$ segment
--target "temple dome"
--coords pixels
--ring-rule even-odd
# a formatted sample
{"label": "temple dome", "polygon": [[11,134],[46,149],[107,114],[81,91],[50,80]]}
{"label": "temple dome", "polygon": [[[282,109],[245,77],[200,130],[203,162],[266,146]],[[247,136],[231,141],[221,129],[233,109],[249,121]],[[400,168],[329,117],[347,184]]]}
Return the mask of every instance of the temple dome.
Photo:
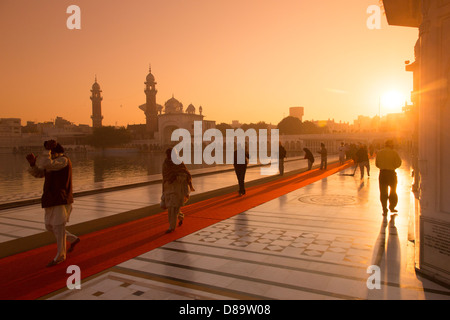
{"label": "temple dome", "polygon": [[149,72],[146,78],[146,83],[150,83],[154,84],[155,82],[155,78],[151,72],[151,67],[149,64]]}
{"label": "temple dome", "polygon": [[155,78],[152,74],[151,72],[147,75],[146,80],[146,82],[149,83],[153,83],[155,82]]}
{"label": "temple dome", "polygon": [[95,80],[94,84],[92,86],[92,90],[100,90],[100,86],[97,82],[97,80]]}
{"label": "temple dome", "polygon": [[183,104],[173,97],[172,98],[168,100],[165,104],[165,113],[183,113]]}
{"label": "temple dome", "polygon": [[194,104],[191,104],[187,107],[186,112],[186,113],[191,114],[195,114],[196,109],[195,108],[193,105]]}

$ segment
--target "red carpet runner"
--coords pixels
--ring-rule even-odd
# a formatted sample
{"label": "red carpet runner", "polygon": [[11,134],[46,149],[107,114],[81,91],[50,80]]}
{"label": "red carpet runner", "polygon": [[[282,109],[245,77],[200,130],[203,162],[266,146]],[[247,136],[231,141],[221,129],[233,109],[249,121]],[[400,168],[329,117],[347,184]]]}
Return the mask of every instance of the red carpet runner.
{"label": "red carpet runner", "polygon": [[56,245],[46,246],[4,258],[0,260],[0,300],[21,300],[36,299],[55,291],[66,287],[66,281],[71,274],[65,273],[69,265],[76,265],[80,267],[82,280],[137,256],[206,227],[245,211],[333,174],[351,165],[347,163],[341,166],[337,164],[328,165],[328,171],[314,170],[296,175],[284,177],[271,182],[248,188],[246,196],[238,197],[236,192],[212,198],[183,207],[183,211],[185,215],[185,223],[171,234],[164,234],[168,227],[167,213],[163,212],[152,216],[81,236],[81,242],[72,253],[68,254],[68,259],[59,265],[49,268],[44,266],[56,255]]}

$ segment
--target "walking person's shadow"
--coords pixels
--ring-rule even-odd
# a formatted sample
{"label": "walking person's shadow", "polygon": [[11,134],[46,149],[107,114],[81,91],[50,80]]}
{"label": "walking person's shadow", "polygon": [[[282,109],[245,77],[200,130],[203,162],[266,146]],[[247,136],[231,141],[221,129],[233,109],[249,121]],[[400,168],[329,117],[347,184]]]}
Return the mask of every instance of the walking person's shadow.
{"label": "walking person's shadow", "polygon": [[372,261],[372,266],[375,266],[379,268],[379,275],[380,287],[376,289],[370,289],[368,292],[368,299],[379,300],[397,300],[401,299],[400,282],[401,254],[400,241],[399,241],[397,228],[395,224],[396,215],[392,215],[390,221],[388,221],[385,215],[383,219],[378,237],[375,243]]}
{"label": "walking person's shadow", "polygon": [[398,215],[394,214],[391,218],[389,222],[389,235],[386,248],[386,279],[386,299],[391,300],[397,300],[401,299],[400,281],[401,265],[401,250],[397,227],[396,228],[395,221]]}

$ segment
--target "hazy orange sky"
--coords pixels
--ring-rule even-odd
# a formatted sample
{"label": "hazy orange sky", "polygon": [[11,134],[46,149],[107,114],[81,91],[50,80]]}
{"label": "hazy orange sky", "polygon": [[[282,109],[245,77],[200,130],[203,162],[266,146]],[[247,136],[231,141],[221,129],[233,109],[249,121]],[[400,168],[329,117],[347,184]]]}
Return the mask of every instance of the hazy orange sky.
{"label": "hazy orange sky", "polygon": [[[353,121],[358,115],[375,116],[378,112],[379,96],[390,90],[400,91],[408,100],[412,85],[412,75],[404,70],[404,60],[414,61],[414,45],[418,36],[418,29],[388,26],[384,15],[380,31],[367,29],[366,22],[370,15],[366,11],[369,5],[380,5],[378,0],[325,0],[319,1],[289,0],[71,0],[0,0],[0,7],[0,118],[21,117],[23,126],[28,121],[49,121],[59,116],[77,124],[92,124],[90,90],[96,74],[104,96],[102,104],[103,125],[121,125],[145,123],[145,115],[137,106],[145,103],[144,84],[150,63],[157,82],[157,103],[162,105],[174,95],[186,107],[191,103],[196,107],[202,106],[207,120],[214,120],[218,123],[238,120],[244,123],[261,121],[276,124],[289,114],[289,106],[303,106],[305,110],[304,120],[318,120]],[[69,30],[66,26],[68,5],[78,5],[81,10],[81,30]],[[383,105],[380,113],[400,112],[401,108],[389,109]]]}

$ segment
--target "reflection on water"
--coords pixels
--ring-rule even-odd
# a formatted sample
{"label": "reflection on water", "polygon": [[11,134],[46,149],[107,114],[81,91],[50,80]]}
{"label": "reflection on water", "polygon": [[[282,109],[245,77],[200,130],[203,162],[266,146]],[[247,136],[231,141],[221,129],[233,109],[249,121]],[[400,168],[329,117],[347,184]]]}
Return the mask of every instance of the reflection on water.
{"label": "reflection on water", "polygon": [[[100,153],[67,153],[73,164],[73,179],[74,189],[86,185],[91,185],[97,182],[107,182],[119,180],[123,180],[161,173],[161,168],[165,155],[162,153],[126,153],[106,154]],[[32,177],[27,171],[29,167],[28,163],[25,158],[25,154],[0,154],[0,196],[5,195],[34,193],[42,190],[43,184],[43,180]],[[204,167],[207,165],[187,165],[189,169]]]}
{"label": "reflection on water", "polygon": [[[129,152],[103,153],[86,153],[68,152],[67,154],[72,161],[73,169],[73,183],[75,191],[82,189],[87,186],[91,186],[95,183],[104,182],[119,182],[125,184],[132,182],[135,178],[144,178],[149,175],[160,174],[163,161],[165,156],[164,152],[150,153]],[[26,195],[32,193],[41,193],[43,185],[43,180],[32,177],[28,172],[29,165],[25,158],[26,154],[0,154],[0,197],[11,197],[15,195]],[[205,164],[201,165],[186,165],[190,170],[209,166]],[[299,153],[288,152],[288,157],[300,156]]]}

